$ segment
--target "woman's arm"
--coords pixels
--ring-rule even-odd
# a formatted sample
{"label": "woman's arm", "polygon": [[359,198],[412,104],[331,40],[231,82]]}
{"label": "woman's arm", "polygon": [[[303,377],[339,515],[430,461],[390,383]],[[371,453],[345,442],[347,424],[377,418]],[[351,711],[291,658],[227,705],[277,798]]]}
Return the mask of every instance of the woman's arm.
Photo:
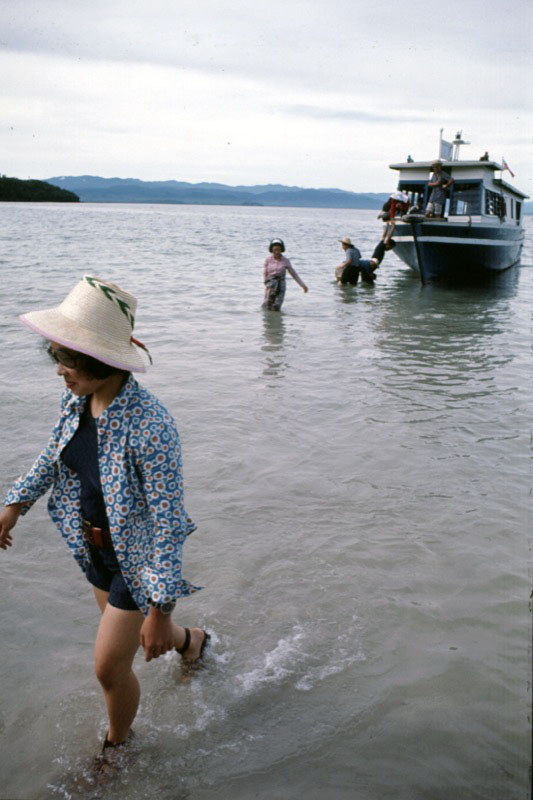
{"label": "woman's arm", "polygon": [[308,288],[291,265],[290,261],[287,260],[286,267],[287,271],[290,273],[293,278],[303,289],[305,293],[308,291]]}
{"label": "woman's arm", "polygon": [[24,475],[19,477],[8,493],[4,501],[4,507],[0,514],[0,549],[5,549],[13,544],[11,531],[15,526],[20,516],[26,514],[37,499],[45,493],[53,483],[56,475],[55,458],[60,427],[60,420],[55,426],[47,446],[38,457],[29,471]]}
{"label": "woman's arm", "polygon": [[12,537],[10,532],[16,524],[20,515],[22,508],[22,504],[12,504],[5,507],[0,513],[0,549],[6,549],[12,545]]}
{"label": "woman's arm", "polygon": [[170,613],[167,616],[157,609],[152,607],[145,618],[140,633],[140,643],[144,650],[145,654],[145,659],[147,662],[158,656],[174,649],[174,638]]}
{"label": "woman's arm", "polygon": [[[25,475],[21,475],[15,482],[8,493],[4,501],[4,506],[20,505],[20,514],[24,515],[36,501],[40,497],[53,485],[56,475],[57,450],[64,422],[63,414],[57,422],[52,432],[47,445],[39,455],[30,469]],[[63,406],[67,400],[63,398]]]}
{"label": "woman's arm", "polygon": [[153,523],[153,537],[150,562],[144,565],[145,593],[153,603],[165,603],[190,594],[197,589],[182,578],[182,548],[184,540],[196,527],[185,511],[183,500],[183,485],[181,451],[178,432],[169,414],[158,414],[148,425],[149,434],[136,458],[136,466],[140,475],[143,491]]}
{"label": "woman's arm", "polygon": [[[151,422],[149,435],[137,462],[144,493],[154,525],[154,529],[150,561],[144,565],[145,592],[152,603],[160,604],[172,601],[179,597],[188,595],[199,589],[182,578],[182,547],[186,536],[194,530],[195,526],[186,513],[183,503],[183,485],[181,451],[178,432],[170,417],[168,418]],[[145,659],[150,662],[155,652],[161,654],[173,648],[170,615],[164,615],[159,609],[152,607],[145,618],[140,633],[140,642],[145,652]]]}

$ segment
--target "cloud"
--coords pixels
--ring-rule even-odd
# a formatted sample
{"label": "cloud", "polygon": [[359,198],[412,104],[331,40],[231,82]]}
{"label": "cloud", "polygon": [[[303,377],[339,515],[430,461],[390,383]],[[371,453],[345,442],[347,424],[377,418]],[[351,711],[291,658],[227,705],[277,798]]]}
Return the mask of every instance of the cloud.
{"label": "cloud", "polygon": [[[3,84],[0,101],[5,127],[0,133],[5,165],[2,171],[23,176],[91,172],[158,179],[173,177],[189,180],[211,179],[226,182],[277,182],[352,188],[356,176],[361,191],[386,190],[389,179],[386,164],[407,156],[432,157],[440,126],[450,135],[463,128],[481,152],[495,148],[527,169],[523,145],[531,125],[527,111],[531,73],[526,60],[530,51],[531,13],[524,0],[514,2],[512,16],[479,0],[451,0],[444,6],[421,0],[371,4],[362,0],[270,0],[217,2],[213,0],[92,0],[91,4],[72,0],[0,0],[3,23],[0,68],[11,79]],[[354,166],[351,176],[346,170],[346,161]]]}
{"label": "cloud", "polygon": [[455,61],[470,66],[473,62],[490,63],[496,60],[525,66],[530,48],[532,15],[526,0],[514,0],[512,21],[482,0],[449,0],[443,8],[425,0],[370,4],[363,0],[330,0],[326,3],[313,0],[258,0],[252,5],[246,0],[225,0],[224,4],[211,0],[128,0],[92,0],[91,4],[67,0],[2,0],[3,18],[2,46],[13,51],[38,52],[83,59],[157,64],[267,78],[268,74],[315,85],[340,79],[348,82],[367,72],[366,61],[371,62],[368,72],[400,82],[409,61],[434,67],[428,75],[439,84]]}
{"label": "cloud", "polygon": [[407,113],[398,112],[391,114],[367,112],[346,108],[326,108],[317,106],[301,105],[283,106],[280,112],[299,116],[321,120],[335,120],[368,123],[388,124],[395,123],[427,123],[427,114],[420,113],[415,115]]}

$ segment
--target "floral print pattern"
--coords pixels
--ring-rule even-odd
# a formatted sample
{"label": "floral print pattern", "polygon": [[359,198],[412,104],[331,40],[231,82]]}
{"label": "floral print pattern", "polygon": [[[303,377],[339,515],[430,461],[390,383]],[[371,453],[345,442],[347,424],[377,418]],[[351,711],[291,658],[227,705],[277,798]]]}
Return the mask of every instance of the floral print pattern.
{"label": "floral print pattern", "polygon": [[[184,510],[181,450],[178,433],[174,420],[159,400],[144,388],[130,375],[122,390],[97,420],[98,454],[101,484],[113,543],[123,576],[138,607],[146,614],[151,603],[166,603],[200,590],[182,577],[182,550],[185,539],[196,527]],[[53,430],[49,441],[27,474],[17,480],[6,497],[4,504],[24,503],[24,514],[38,498],[52,487],[47,509],[84,573],[88,565],[88,552],[82,530],[80,506],[81,487],[77,475],[62,462],[59,455],[77,429],[86,398],[78,398],[67,389],[63,395],[61,415]]]}

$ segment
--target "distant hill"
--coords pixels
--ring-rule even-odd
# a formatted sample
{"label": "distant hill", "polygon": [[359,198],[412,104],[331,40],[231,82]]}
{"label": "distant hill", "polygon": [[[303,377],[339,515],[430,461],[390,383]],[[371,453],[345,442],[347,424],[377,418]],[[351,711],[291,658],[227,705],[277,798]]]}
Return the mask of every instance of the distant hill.
{"label": "distant hill", "polygon": [[47,182],[36,180],[22,180],[1,175],[0,178],[0,201],[41,202],[79,202],[79,197],[74,193],[64,188],[60,188]]}
{"label": "distant hill", "polygon": [[64,176],[48,178],[47,182],[76,193],[83,202],[122,203],[146,203],[267,206],[380,209],[389,195],[385,193],[357,193],[334,189],[307,189],[278,185],[230,186],[224,184],[203,182],[196,184],[172,180],[150,182],[132,178],[105,178],[85,175],[81,176]]}

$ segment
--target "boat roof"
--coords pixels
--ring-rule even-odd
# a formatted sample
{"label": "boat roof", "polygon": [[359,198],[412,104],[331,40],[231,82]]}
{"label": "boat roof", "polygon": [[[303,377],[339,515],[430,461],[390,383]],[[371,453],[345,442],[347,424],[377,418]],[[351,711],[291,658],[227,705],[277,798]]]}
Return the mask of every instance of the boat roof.
{"label": "boat roof", "polygon": [[[440,160],[443,170],[453,170],[454,174],[459,170],[489,170],[493,173],[498,171],[503,172],[503,165],[495,161],[465,160],[452,160],[450,161]],[[403,172],[431,171],[433,165],[437,159],[427,161],[410,161],[390,164],[389,168]],[[517,195],[522,198],[530,197],[502,179],[492,178],[493,182],[510,192]]]}
{"label": "boat roof", "polygon": [[501,186],[511,192],[518,195],[523,198],[529,198],[529,195],[526,194],[517,189],[502,179],[494,179],[494,183]]}

